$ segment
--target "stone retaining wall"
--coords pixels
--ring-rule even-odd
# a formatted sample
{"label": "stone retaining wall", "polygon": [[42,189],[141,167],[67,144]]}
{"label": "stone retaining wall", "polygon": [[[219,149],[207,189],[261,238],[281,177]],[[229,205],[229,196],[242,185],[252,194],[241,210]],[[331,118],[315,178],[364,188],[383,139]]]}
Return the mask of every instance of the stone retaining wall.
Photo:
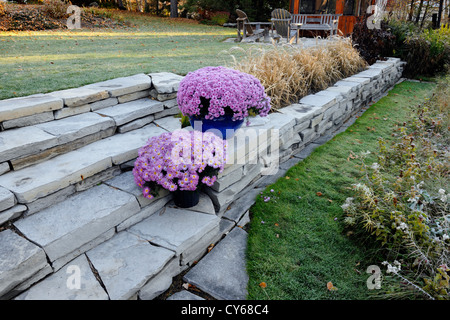
{"label": "stone retaining wall", "polygon": [[[179,113],[176,101],[177,89],[182,77],[170,73],[142,74],[107,81],[73,89],[0,101],[0,226],[7,228],[0,233],[0,293],[0,299],[12,298],[27,290],[19,299],[38,297],[59,279],[65,284],[66,272],[60,269],[71,261],[95,269],[82,277],[92,286],[88,295],[76,298],[97,298],[126,299],[137,297],[151,299],[168,288],[172,278],[190,266],[203,255],[210,244],[219,241],[223,235],[246,219],[246,213],[264,187],[276,181],[310,149],[311,144],[344,125],[350,117],[387,92],[401,77],[403,64],[399,59],[392,58],[377,63],[357,75],[341,80],[328,89],[309,96],[264,118],[252,118],[249,126],[243,127],[229,142],[229,164],[213,186],[205,190],[197,207],[183,211],[170,205],[171,195],[167,192],[152,200],[145,199],[132,179],[131,170],[139,149],[150,137],[181,128],[180,119],[172,116]],[[101,259],[116,261],[116,255],[133,260],[128,266],[138,265],[143,251],[155,257],[146,270],[123,270],[135,273],[139,279],[131,284],[126,276],[121,280],[108,273],[112,267]],[[153,244],[143,245],[136,236]],[[95,277],[101,277],[106,293]]]}

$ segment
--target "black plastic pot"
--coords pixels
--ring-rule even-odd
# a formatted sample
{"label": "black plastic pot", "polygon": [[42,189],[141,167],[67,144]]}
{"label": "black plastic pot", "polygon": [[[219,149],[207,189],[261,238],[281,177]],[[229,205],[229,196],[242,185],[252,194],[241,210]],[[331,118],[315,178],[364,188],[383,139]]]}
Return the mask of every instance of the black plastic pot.
{"label": "black plastic pot", "polygon": [[198,191],[198,190],[193,191],[177,190],[173,192],[173,198],[175,205],[181,208],[189,208],[194,206],[198,204],[200,195]]}

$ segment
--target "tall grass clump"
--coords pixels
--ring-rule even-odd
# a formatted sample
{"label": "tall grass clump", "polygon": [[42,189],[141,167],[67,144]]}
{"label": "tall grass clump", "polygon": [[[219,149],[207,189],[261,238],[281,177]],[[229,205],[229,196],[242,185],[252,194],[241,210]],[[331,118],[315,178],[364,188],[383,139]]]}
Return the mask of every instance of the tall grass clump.
{"label": "tall grass clump", "polygon": [[272,46],[265,48],[260,47],[247,49],[243,57],[233,60],[230,67],[251,74],[260,80],[272,102],[272,109],[275,110],[296,102],[302,97],[311,93],[323,90],[337,81],[363,70],[367,65],[353,46],[351,40],[343,38],[337,38],[327,44],[308,48],[298,48],[291,46]]}
{"label": "tall grass clump", "polygon": [[371,239],[383,249],[386,261],[381,263],[387,267],[385,280],[381,288],[384,296],[388,298],[409,298],[450,300],[450,182],[449,175],[450,169],[448,161],[450,136],[449,132],[450,122],[448,102],[450,98],[450,75],[441,80],[433,97],[412,111],[411,118],[394,128],[392,141],[380,139],[376,162],[371,164],[367,163],[366,157],[361,155],[363,172],[366,178],[354,185],[354,196],[346,200],[342,207],[346,214],[345,225],[360,236]]}

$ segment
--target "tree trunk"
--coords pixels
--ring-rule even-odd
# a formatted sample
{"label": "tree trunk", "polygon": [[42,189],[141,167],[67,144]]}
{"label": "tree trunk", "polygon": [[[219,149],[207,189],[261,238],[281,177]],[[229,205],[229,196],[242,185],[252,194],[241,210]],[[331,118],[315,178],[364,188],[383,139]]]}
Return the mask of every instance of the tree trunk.
{"label": "tree trunk", "polygon": [[421,23],[420,28],[423,28],[424,22],[427,16],[430,4],[430,1],[427,1],[427,6],[426,4],[425,10]]}
{"label": "tree trunk", "polygon": [[178,1],[176,0],[171,0],[170,3],[170,17],[173,18],[177,18],[178,16]]}
{"label": "tree trunk", "polygon": [[415,20],[415,24],[418,24],[420,20],[420,16],[423,6],[424,0],[420,0],[420,2],[418,12]]}
{"label": "tree trunk", "polygon": [[410,9],[408,19],[408,21],[412,21],[413,17],[414,10],[414,6],[415,0],[411,0]]}
{"label": "tree trunk", "polygon": [[438,28],[440,28],[442,16],[443,11],[444,7],[444,0],[440,0],[439,7],[438,18],[437,25],[438,23]]}

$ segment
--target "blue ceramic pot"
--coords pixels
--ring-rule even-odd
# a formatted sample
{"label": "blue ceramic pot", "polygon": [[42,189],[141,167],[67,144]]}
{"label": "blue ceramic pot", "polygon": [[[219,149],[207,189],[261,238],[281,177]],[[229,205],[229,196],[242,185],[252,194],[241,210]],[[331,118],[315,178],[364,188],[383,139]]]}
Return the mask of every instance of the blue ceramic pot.
{"label": "blue ceramic pot", "polygon": [[220,138],[225,139],[233,137],[236,131],[241,127],[245,120],[232,120],[233,116],[231,115],[224,115],[220,117],[213,119],[205,119],[201,117],[195,116],[189,116],[190,122],[192,127],[196,130],[204,132],[209,131],[214,133],[220,137]]}

